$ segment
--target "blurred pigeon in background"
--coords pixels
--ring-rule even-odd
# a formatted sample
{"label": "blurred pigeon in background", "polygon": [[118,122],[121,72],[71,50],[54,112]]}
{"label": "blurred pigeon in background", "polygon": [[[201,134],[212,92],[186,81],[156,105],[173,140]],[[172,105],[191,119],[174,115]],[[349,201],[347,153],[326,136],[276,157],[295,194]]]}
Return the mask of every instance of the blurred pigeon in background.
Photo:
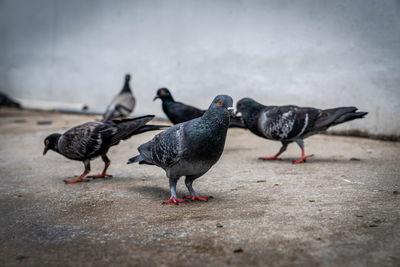
{"label": "blurred pigeon in background", "polygon": [[0,107],[4,106],[7,107],[12,107],[21,108],[21,104],[11,98],[5,94],[1,92],[0,93]]}
{"label": "blurred pigeon in background", "polygon": [[44,156],[49,149],[54,151],[72,160],[82,161],[86,167],[84,173],[75,179],[65,180],[66,183],[87,182],[87,179],[83,179],[90,171],[90,160],[95,158],[101,156],[105,164],[103,172],[99,175],[89,176],[89,178],[96,178],[113,177],[105,172],[110,165],[110,161],[106,154],[111,146],[117,145],[121,140],[125,140],[135,135],[149,131],[158,130],[166,126],[146,125],[146,123],[153,119],[155,115],[149,115],[141,117],[128,119],[107,121],[108,122],[89,122],[72,128],[63,134],[55,133],[46,137],[44,141],[45,146],[43,154]]}
{"label": "blurred pigeon in background", "polygon": [[297,163],[306,162],[306,158],[313,156],[311,155],[305,155],[303,139],[326,130],[330,127],[339,124],[356,119],[363,118],[368,112],[357,112],[357,107],[341,107],[323,110],[309,107],[300,107],[292,105],[284,106],[265,106],[250,98],[243,98],[237,104],[237,113],[241,113],[242,117],[247,128],[255,134],[261,137],[282,142],[282,146],[277,154],[272,157],[262,157],[261,160],[277,160],[279,155],[285,151],[289,143],[295,141],[300,147],[302,151],[302,157],[298,160],[294,160],[293,163]]}
{"label": "blurred pigeon in background", "polygon": [[162,107],[164,112],[170,121],[174,124],[176,124],[184,122],[200,117],[204,114],[205,110],[201,110],[192,106],[184,104],[180,102],[176,102],[167,88],[158,89],[156,97],[152,100],[154,101],[157,99],[161,99],[162,103]]}
{"label": "blurred pigeon in background", "polygon": [[125,76],[125,82],[123,87],[119,94],[115,96],[110,104],[107,108],[103,116],[103,122],[117,118],[123,118],[129,116],[135,108],[136,100],[129,85],[131,77],[128,73]]}
{"label": "blurred pigeon in background", "polygon": [[171,195],[170,199],[163,204],[173,203],[177,204],[185,201],[177,198],[176,191],[176,183],[181,176],[186,176],[185,183],[189,191],[190,195],[185,197],[187,199],[205,201],[212,197],[208,196],[198,196],[191,185],[193,181],[207,172],[219,159],[223,151],[231,113],[233,113],[233,102],[231,97],[226,95],[218,95],[214,99],[209,108],[201,117],[173,126],[157,135],[150,141],[138,147],[139,155],[129,159],[128,164],[138,162],[141,164],[155,165],[164,169],[169,180]]}
{"label": "blurred pigeon in background", "polygon": [[[154,101],[157,99],[161,99],[162,103],[162,108],[164,112],[170,121],[174,124],[185,122],[202,116],[207,110],[202,110],[197,108],[180,102],[176,102],[167,88],[159,88],[153,100]],[[229,127],[245,128],[244,122],[240,118],[233,115],[230,120],[230,124]]]}

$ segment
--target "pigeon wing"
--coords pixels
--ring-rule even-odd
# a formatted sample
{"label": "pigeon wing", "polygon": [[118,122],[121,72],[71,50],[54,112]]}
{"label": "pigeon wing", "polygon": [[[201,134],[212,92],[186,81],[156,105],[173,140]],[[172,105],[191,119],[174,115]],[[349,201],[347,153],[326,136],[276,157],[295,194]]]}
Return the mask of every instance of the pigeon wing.
{"label": "pigeon wing", "polygon": [[258,130],[265,138],[276,140],[287,140],[294,139],[305,134],[308,129],[312,126],[320,114],[320,110],[312,108],[304,108],[290,105],[292,106],[277,106],[267,107],[261,111],[258,120]]}
{"label": "pigeon wing", "polygon": [[69,158],[76,159],[81,159],[90,158],[95,155],[104,150],[108,149],[109,146],[112,145],[113,137],[118,131],[117,127],[101,123],[102,122],[90,122],[75,127],[69,130],[62,135],[58,143],[58,148],[60,152],[64,155]]}
{"label": "pigeon wing", "polygon": [[184,152],[184,124],[178,124],[161,133],[157,135],[150,141],[140,146],[138,149],[142,157],[148,162],[154,164],[163,168],[166,168],[174,164],[180,160]]}

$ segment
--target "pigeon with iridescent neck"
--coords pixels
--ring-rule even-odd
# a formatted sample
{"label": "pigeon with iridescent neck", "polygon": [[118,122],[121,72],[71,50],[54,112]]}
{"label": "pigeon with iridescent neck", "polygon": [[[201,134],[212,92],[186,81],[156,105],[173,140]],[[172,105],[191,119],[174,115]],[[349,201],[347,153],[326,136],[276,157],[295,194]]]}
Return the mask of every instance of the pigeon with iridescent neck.
{"label": "pigeon with iridescent neck", "polygon": [[150,141],[140,146],[138,150],[140,154],[128,160],[128,164],[138,162],[141,164],[155,165],[164,169],[169,180],[171,195],[170,199],[163,204],[173,203],[177,204],[185,201],[177,197],[176,190],[176,183],[181,176],[186,176],[185,183],[189,191],[190,195],[185,197],[187,199],[203,201],[207,201],[211,196],[199,196],[195,191],[192,186],[193,181],[206,173],[220,158],[224,149],[225,141],[229,125],[230,117],[233,112],[233,101],[231,97],[226,95],[219,95],[215,97],[207,111],[200,117],[173,126],[157,135]]}

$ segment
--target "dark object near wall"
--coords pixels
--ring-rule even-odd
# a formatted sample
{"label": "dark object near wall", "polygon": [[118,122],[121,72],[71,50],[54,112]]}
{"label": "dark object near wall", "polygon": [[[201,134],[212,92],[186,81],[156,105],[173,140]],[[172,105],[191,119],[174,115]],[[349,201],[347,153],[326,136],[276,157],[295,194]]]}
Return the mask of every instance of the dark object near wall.
{"label": "dark object near wall", "polygon": [[12,107],[21,108],[21,104],[9,97],[5,94],[1,92],[0,93],[0,107],[4,107],[2,106],[8,107]]}

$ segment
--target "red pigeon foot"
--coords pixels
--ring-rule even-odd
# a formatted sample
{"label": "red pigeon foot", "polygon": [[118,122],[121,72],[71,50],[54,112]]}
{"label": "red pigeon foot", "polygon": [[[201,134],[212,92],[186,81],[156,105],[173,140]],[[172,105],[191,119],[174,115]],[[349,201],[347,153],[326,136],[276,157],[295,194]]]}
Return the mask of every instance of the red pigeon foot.
{"label": "red pigeon foot", "polygon": [[188,199],[189,199],[193,201],[197,201],[195,200],[207,202],[209,198],[210,199],[214,197],[211,196],[186,196],[183,198]]}
{"label": "red pigeon foot", "polygon": [[186,202],[184,200],[172,197],[173,198],[171,198],[167,201],[165,201],[161,204],[174,204],[178,205],[178,203],[182,203]]}

